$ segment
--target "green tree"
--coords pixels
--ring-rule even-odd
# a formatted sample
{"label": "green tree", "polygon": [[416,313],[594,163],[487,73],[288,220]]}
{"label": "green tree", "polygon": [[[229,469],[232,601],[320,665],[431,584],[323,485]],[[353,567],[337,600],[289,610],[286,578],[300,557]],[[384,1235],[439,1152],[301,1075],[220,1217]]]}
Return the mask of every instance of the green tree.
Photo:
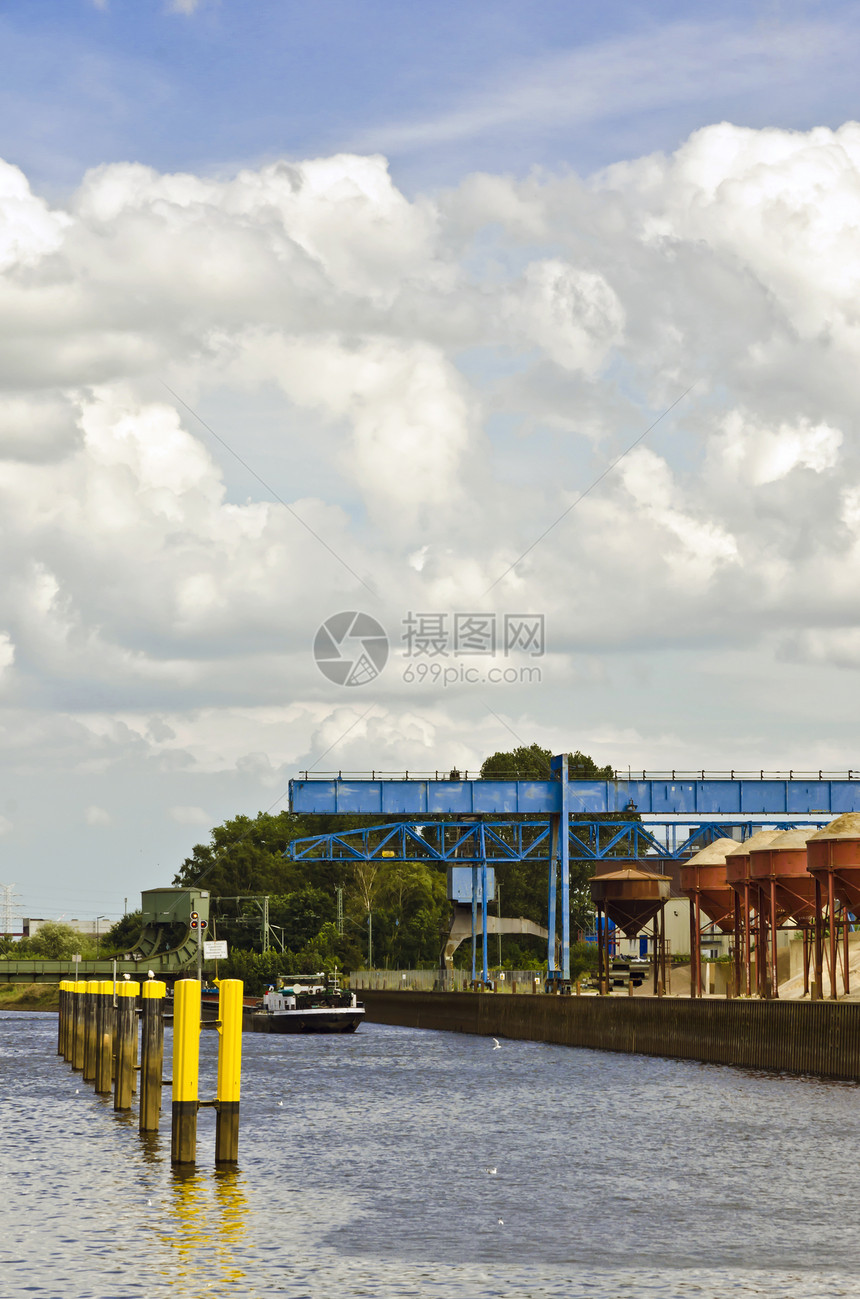
{"label": "green tree", "polygon": [[[481,768],[481,778],[511,778],[545,780],[551,778],[551,752],[535,743],[528,746],[521,746],[506,752],[498,752],[485,760]],[[609,765],[601,767],[588,755],[577,750],[568,754],[568,774],[570,780],[590,779],[609,780],[614,779],[614,769]]]}
{"label": "green tree", "polygon": [[41,925],[35,934],[17,944],[16,951],[20,956],[53,960],[68,959],[76,952],[87,958],[95,955],[95,945],[90,939],[68,925],[53,921],[47,921]]}
{"label": "green tree", "polygon": [[276,896],[270,899],[269,909],[270,923],[282,932],[282,941],[286,947],[298,951],[314,938],[325,925],[335,920],[336,904],[333,893],[307,884],[286,896]]}

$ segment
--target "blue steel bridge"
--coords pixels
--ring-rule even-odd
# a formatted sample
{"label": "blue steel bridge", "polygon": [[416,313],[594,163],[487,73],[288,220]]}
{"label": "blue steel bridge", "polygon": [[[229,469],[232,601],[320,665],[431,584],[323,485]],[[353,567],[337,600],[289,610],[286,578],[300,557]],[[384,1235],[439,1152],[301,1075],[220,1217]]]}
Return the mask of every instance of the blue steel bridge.
{"label": "blue steel bridge", "polygon": [[[550,978],[569,983],[569,861],[602,861],[608,858],[682,860],[723,834],[744,839],[763,825],[781,828],[799,824],[823,825],[841,813],[860,811],[860,770],[843,773],[808,772],[646,773],[599,780],[568,779],[566,754],[553,758],[549,780],[458,778],[457,773],[427,775],[306,775],[290,782],[290,810],[302,814],[382,816],[390,819],[380,825],[294,840],[286,850],[291,859],[420,860],[473,865],[473,912],[479,895],[482,899],[483,977],[487,979],[487,866],[504,861],[542,861],[548,864],[548,969]],[[561,913],[561,969],[555,968],[556,911]]]}

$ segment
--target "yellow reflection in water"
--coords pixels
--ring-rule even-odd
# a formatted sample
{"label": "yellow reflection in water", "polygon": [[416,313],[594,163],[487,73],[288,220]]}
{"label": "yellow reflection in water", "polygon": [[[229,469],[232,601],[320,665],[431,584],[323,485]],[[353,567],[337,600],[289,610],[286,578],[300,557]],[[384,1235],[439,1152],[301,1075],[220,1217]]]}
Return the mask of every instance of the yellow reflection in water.
{"label": "yellow reflection in water", "polygon": [[180,1291],[184,1299],[195,1299],[218,1293],[221,1287],[244,1282],[246,1274],[236,1261],[233,1251],[245,1235],[248,1206],[241,1175],[233,1171],[219,1171],[205,1174],[195,1169],[184,1171],[174,1169],[165,1205],[172,1228],[158,1232],[161,1239],[173,1252],[176,1263],[161,1275]]}

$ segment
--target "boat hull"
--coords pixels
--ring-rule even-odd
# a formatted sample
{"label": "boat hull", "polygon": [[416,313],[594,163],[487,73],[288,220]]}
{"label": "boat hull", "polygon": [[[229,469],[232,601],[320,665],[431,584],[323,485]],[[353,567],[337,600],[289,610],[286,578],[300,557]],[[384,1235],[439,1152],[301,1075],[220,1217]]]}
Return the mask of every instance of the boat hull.
{"label": "boat hull", "polygon": [[251,1015],[251,1031],[258,1032],[284,1034],[338,1034],[355,1032],[365,1015],[364,1007],[350,1008],[314,1008],[272,1012],[258,1011]]}

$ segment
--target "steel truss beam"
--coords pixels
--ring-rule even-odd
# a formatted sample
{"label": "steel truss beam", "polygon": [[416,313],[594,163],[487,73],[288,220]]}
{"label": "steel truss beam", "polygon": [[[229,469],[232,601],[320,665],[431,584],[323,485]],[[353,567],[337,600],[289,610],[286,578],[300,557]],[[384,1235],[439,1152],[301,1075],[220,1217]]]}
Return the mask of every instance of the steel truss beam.
{"label": "steel truss beam", "polygon": [[[402,822],[297,839],[288,845],[284,855],[292,860],[343,860],[366,861],[386,859],[401,861],[427,860],[447,864],[516,861],[547,861],[551,854],[551,824],[549,820],[514,821],[494,818],[479,822]],[[617,858],[642,859],[653,856],[668,860],[684,860],[715,839],[728,836],[746,839],[762,826],[761,820],[725,822],[706,821],[696,824],[676,822],[592,821],[569,821],[569,860],[601,862]],[[799,822],[767,822],[776,829],[790,829]],[[803,824],[824,825],[827,820],[809,818]]]}

